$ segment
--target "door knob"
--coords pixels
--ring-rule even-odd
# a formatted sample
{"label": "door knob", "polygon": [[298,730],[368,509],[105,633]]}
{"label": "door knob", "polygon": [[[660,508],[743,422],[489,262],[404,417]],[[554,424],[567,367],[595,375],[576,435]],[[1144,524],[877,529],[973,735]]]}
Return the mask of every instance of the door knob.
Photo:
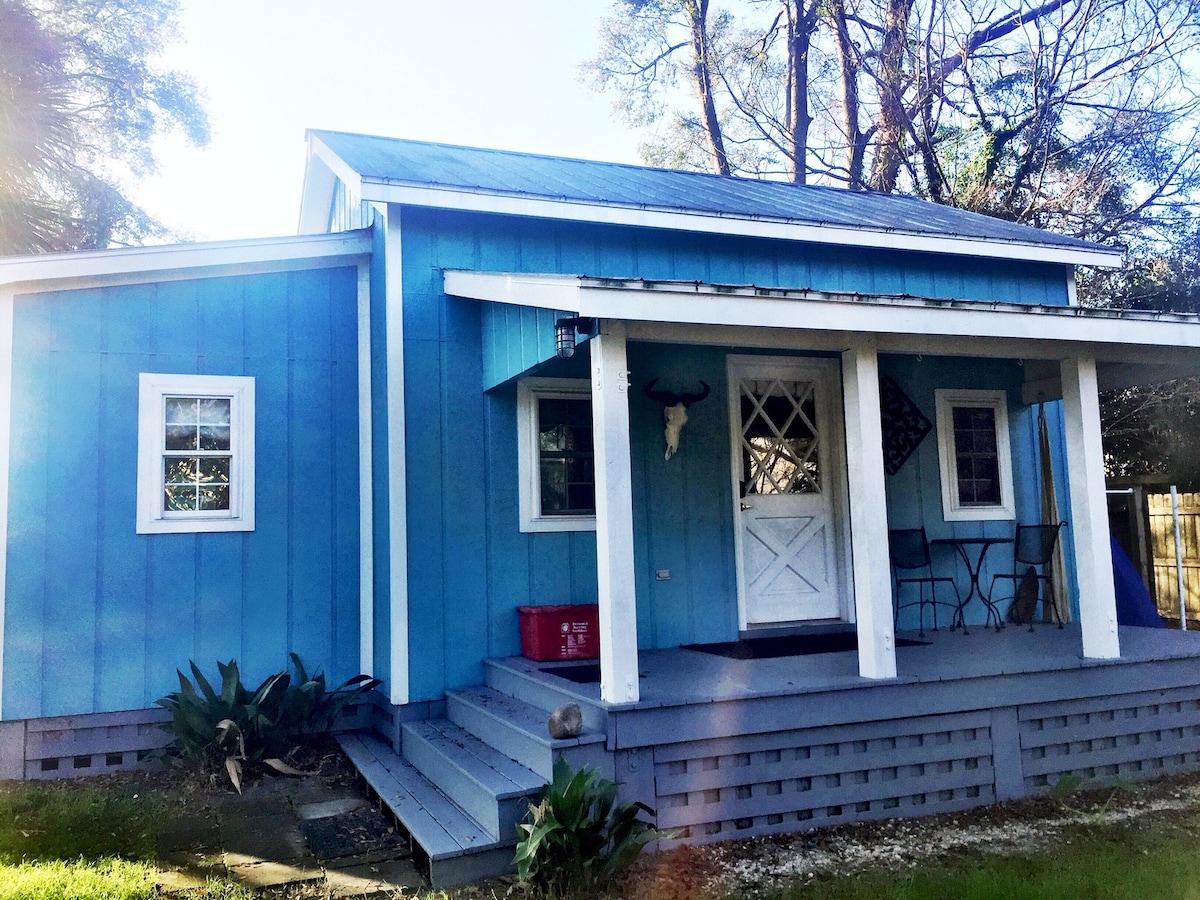
{"label": "door knob", "polygon": [[747,503],[743,501],[739,504],[742,511],[746,511],[753,508],[752,504]]}

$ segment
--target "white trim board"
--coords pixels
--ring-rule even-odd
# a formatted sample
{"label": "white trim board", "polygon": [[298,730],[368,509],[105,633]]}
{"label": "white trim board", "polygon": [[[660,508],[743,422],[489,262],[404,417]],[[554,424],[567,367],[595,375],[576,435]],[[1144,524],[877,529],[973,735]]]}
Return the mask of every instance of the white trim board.
{"label": "white trim board", "polygon": [[351,232],[231,241],[181,244],[78,252],[0,259],[0,285],[13,285],[16,293],[32,293],[96,285],[144,283],[172,278],[195,278],[210,274],[230,275],[257,272],[352,265],[369,256],[372,248],[369,228]]}
{"label": "white trim board", "polygon": [[[630,322],[799,330],[843,335],[842,346],[855,334],[879,334],[879,351],[901,350],[911,338],[954,337],[1027,342],[1030,347],[1045,346],[1045,351],[1016,354],[1052,357],[1062,350],[1048,348],[1051,343],[1086,344],[1101,358],[1109,357],[1104,348],[1157,347],[1200,349],[1200,317],[1146,314],[1067,307],[1031,306],[980,301],[939,300],[883,295],[874,296],[736,286],[546,275],[445,271],[445,293],[465,298],[573,311],[581,316],[620,319]],[[645,328],[635,332],[644,339]],[[1014,355],[1010,344],[1006,355]]]}
{"label": "white trim board", "polygon": [[374,538],[372,426],[371,367],[370,267],[368,262],[359,262],[357,276],[358,428],[359,454],[359,534],[360,672],[374,676]]}
{"label": "white trim board", "polygon": [[407,488],[404,352],[401,210],[391,205],[385,213],[385,300],[387,436],[386,442],[388,480],[389,558],[389,601],[390,617],[389,658],[390,702],[396,705],[407,704],[410,692],[409,664]]}
{"label": "white trim board", "polygon": [[4,662],[7,574],[9,486],[10,482],[12,389],[14,296],[12,292],[0,290],[0,722],[4,719],[3,699],[4,675]]}

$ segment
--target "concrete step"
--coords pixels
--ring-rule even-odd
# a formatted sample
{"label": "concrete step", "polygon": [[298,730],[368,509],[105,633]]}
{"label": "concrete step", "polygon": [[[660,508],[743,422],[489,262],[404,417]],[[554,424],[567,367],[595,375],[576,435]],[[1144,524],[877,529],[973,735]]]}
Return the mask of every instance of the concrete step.
{"label": "concrete step", "polygon": [[564,703],[575,702],[580,705],[586,731],[607,734],[607,713],[599,701],[598,685],[577,685],[564,679],[548,678],[541,668],[550,666],[517,657],[507,659],[485,660],[485,685],[500,693],[513,697],[548,714]]}
{"label": "concrete step", "polygon": [[529,800],[540,791],[546,780],[457,725],[445,719],[406,723],[401,729],[402,755],[427,779],[490,833],[504,840],[516,841],[515,825],[526,815]]}
{"label": "concrete step", "polygon": [[444,794],[409,763],[393,752],[385,742],[369,733],[339,733],[335,739],[372,790],[408,833],[418,855],[424,858],[432,886],[440,889],[511,872],[516,831],[502,835],[490,832]]}
{"label": "concrete step", "polygon": [[595,768],[606,778],[612,778],[612,760],[605,747],[605,736],[601,733],[585,731],[577,738],[562,740],[551,739],[547,727],[548,713],[542,709],[487,687],[460,690],[446,693],[447,715],[449,720],[535,773],[545,781],[551,780],[554,760],[562,755],[575,770],[587,766]]}

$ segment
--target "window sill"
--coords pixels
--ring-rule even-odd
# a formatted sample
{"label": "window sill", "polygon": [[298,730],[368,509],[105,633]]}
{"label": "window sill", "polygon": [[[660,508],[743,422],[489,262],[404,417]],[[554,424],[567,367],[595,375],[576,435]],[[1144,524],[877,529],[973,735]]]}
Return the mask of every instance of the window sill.
{"label": "window sill", "polygon": [[594,532],[596,528],[596,516],[542,516],[531,518],[522,518],[520,525],[520,532],[525,533],[560,532]]}

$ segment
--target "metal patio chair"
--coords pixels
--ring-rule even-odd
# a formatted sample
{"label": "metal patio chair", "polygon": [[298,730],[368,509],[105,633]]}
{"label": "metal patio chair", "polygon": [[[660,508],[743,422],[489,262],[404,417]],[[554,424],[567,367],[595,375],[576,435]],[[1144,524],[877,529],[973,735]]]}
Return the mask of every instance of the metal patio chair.
{"label": "metal patio chair", "polygon": [[994,605],[997,581],[1011,581],[1013,585],[1012,601],[1016,603],[1022,581],[1033,579],[1039,590],[1030,613],[1029,631],[1034,631],[1033,622],[1038,601],[1042,604],[1043,621],[1049,621],[1050,610],[1059,628],[1064,627],[1057,609],[1052,602],[1049,589],[1052,583],[1052,579],[1046,568],[1052,559],[1061,530],[1066,526],[1066,522],[1049,525],[1016,525],[1013,572],[993,574],[988,596]]}
{"label": "metal patio chair", "polygon": [[[937,605],[947,606],[954,610],[951,621],[953,625],[962,605],[961,596],[953,578],[933,575],[928,539],[924,527],[912,529],[889,529],[889,552],[895,587],[894,624],[898,626],[900,610],[916,605],[919,610],[919,636],[924,638],[924,612],[927,605],[932,613],[933,630],[938,631]],[[939,583],[945,583],[953,590],[956,600],[952,603],[938,599],[936,591]],[[918,598],[903,603],[903,591],[904,585],[918,585]]]}

